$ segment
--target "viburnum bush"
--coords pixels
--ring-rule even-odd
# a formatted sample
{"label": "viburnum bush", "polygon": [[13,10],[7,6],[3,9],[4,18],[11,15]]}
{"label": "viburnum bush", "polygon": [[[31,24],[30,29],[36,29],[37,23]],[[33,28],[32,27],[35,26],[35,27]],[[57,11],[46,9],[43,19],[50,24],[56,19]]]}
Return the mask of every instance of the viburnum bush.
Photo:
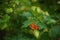
{"label": "viburnum bush", "polygon": [[1,0],[0,3],[0,38],[1,36],[0,40],[60,40],[60,31],[59,33],[60,29],[60,13],[59,15],[60,11],[59,9],[60,7],[60,1],[58,0]]}

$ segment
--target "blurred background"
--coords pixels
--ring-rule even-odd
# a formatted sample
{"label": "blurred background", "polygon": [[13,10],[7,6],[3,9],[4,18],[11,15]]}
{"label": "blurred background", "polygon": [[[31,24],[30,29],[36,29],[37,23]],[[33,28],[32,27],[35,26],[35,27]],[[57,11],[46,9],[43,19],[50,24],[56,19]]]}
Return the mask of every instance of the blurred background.
{"label": "blurred background", "polygon": [[0,40],[60,40],[60,0],[0,0]]}

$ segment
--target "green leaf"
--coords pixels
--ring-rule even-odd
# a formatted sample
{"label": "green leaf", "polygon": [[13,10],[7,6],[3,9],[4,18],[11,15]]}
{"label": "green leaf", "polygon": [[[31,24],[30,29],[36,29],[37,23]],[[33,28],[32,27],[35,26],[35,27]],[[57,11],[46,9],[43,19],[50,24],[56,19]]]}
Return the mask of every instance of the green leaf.
{"label": "green leaf", "polygon": [[31,21],[30,20],[26,20],[23,24],[22,28],[23,27],[28,27],[31,23]]}
{"label": "green leaf", "polygon": [[31,17],[32,17],[32,14],[29,12],[23,12],[22,16]]}
{"label": "green leaf", "polygon": [[40,28],[40,30],[46,28],[48,26],[44,25],[46,24],[38,23],[38,25]]}
{"label": "green leaf", "polygon": [[41,23],[40,20],[39,22],[37,18],[33,17],[33,21],[32,22],[36,24],[40,29],[43,29],[47,27],[44,23],[45,22]]}
{"label": "green leaf", "polygon": [[51,19],[49,20],[48,20],[47,24],[49,24],[54,23],[55,25],[56,21],[52,19]]}

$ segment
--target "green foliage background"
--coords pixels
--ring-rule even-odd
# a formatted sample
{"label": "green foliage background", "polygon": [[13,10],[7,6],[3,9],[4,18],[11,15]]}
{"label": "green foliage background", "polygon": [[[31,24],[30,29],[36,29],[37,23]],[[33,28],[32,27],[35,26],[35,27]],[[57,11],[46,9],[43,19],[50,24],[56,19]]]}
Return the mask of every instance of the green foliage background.
{"label": "green foliage background", "polygon": [[[1,34],[3,35],[3,39],[6,40],[58,40],[59,37],[60,39],[60,8],[59,10],[60,6],[60,1],[58,0],[0,0],[0,31],[2,31],[4,33],[2,30],[4,30],[6,34],[5,35]],[[29,28],[29,25],[32,23],[36,24],[39,28],[39,30],[33,30]]]}

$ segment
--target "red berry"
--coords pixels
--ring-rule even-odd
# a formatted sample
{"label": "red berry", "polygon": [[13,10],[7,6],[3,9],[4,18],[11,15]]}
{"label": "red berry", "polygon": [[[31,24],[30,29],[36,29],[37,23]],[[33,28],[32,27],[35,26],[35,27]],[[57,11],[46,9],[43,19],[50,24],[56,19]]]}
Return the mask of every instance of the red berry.
{"label": "red berry", "polygon": [[37,26],[34,24],[30,24],[30,28],[34,30],[38,30],[39,29],[38,26]]}

